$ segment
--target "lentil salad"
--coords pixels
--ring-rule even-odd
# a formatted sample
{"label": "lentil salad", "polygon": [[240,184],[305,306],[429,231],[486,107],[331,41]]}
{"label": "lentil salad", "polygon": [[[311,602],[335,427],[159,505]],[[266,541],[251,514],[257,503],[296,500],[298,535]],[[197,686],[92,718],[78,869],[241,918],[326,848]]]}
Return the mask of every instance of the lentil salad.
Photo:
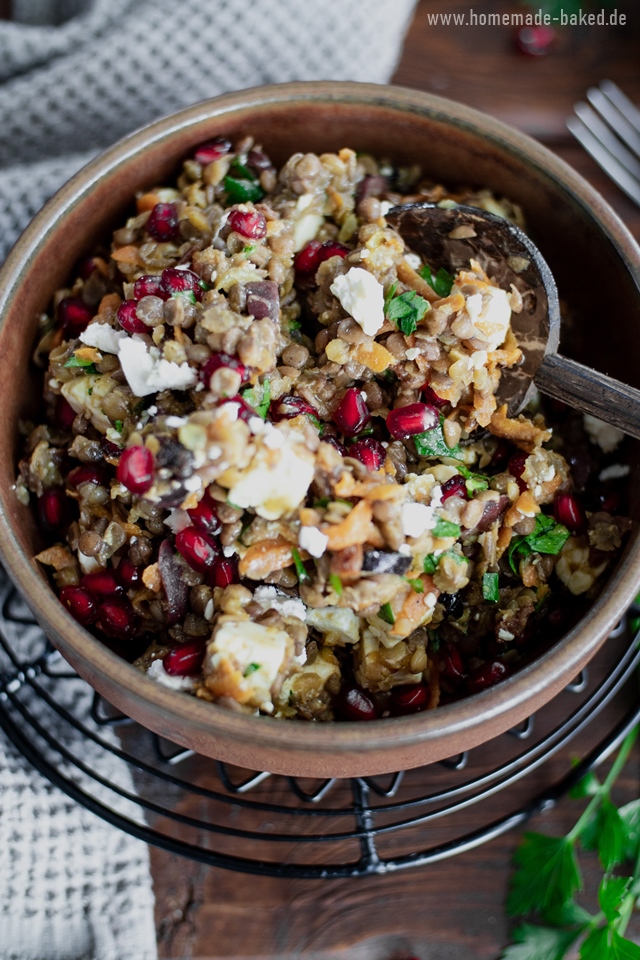
{"label": "lentil salad", "polygon": [[[591,597],[630,525],[611,502],[596,502],[599,476],[621,465],[601,463],[602,448],[622,439],[589,420],[578,444],[589,449],[587,476],[563,456],[563,432],[577,429],[575,416],[563,411],[555,434],[537,409],[512,420],[494,400],[501,370],[521,360],[509,318],[523,306],[518,290],[500,290],[474,261],[455,277],[420,262],[383,218],[390,205],[419,199],[474,204],[523,224],[520,209],[484,190],[457,190],[424,181],[417,169],[399,169],[345,149],[336,154],[294,154],[279,172],[249,138],[234,145],[221,138],[198,147],[173,186],[160,186],[137,198],[137,213],[113,235],[111,247],[83,261],[73,285],[58,292],[36,354],[47,366],[45,382],[46,423],[31,426],[16,488],[22,500],[36,495],[41,525],[53,542],[37,558],[51,570],[62,602],[81,623],[127,647],[137,666],[157,681],[233,709],[309,720],[360,719],[415,712],[494,684],[524,661],[574,597]],[[591,486],[586,509],[575,491]]]}

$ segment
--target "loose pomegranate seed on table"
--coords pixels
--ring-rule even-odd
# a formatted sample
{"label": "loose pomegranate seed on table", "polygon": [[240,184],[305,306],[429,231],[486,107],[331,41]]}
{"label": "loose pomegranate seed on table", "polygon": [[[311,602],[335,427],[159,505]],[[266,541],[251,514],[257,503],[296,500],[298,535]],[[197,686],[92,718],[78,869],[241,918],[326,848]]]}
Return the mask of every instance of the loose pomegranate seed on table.
{"label": "loose pomegranate seed on table", "polygon": [[136,313],[138,301],[130,299],[122,302],[118,308],[117,317],[119,323],[123,330],[129,333],[144,333],[148,332],[148,328]]}
{"label": "loose pomegranate seed on table", "polygon": [[202,144],[196,149],[194,157],[197,162],[205,166],[220,159],[230,153],[232,148],[231,142],[227,139],[223,137],[218,137]]}
{"label": "loose pomegranate seed on table", "polygon": [[122,640],[130,639],[134,635],[137,625],[137,618],[134,610],[129,600],[125,597],[116,597],[104,601],[99,605],[96,623],[99,629],[109,637]]}
{"label": "loose pomegranate seed on table", "polygon": [[583,507],[579,500],[573,495],[569,494],[563,494],[555,498],[553,509],[554,516],[557,522],[565,526],[571,533],[578,534],[584,533],[587,528],[587,518]]}
{"label": "loose pomegranate seed on table", "polygon": [[405,439],[411,436],[433,429],[438,425],[439,417],[437,410],[428,404],[417,402],[409,405],[391,410],[387,416],[386,423],[388,430],[395,439]]}
{"label": "loose pomegranate seed on table", "polygon": [[176,534],[176,548],[190,566],[198,572],[206,572],[212,565],[218,553],[216,547],[206,535],[192,526],[183,529]]}
{"label": "loose pomegranate seed on table", "polygon": [[350,437],[355,436],[365,428],[371,418],[371,414],[365,401],[357,388],[351,387],[345,393],[333,415],[333,420],[345,436]]}
{"label": "loose pomegranate seed on table", "polygon": [[68,516],[68,502],[64,489],[60,487],[52,487],[42,493],[38,500],[38,507],[40,522],[43,529],[48,532],[57,532],[66,525]]}
{"label": "loose pomegranate seed on table", "polygon": [[256,240],[263,239],[267,234],[267,221],[263,214],[256,211],[243,211],[239,209],[233,209],[229,216],[227,222],[231,230],[249,239]]}
{"label": "loose pomegranate seed on table", "polygon": [[70,339],[78,337],[86,328],[93,318],[93,312],[84,302],[81,297],[73,296],[61,300],[58,306],[58,316],[65,338]]}
{"label": "loose pomegranate seed on table", "polygon": [[347,449],[347,455],[356,458],[366,466],[369,470],[374,471],[378,470],[384,463],[386,456],[386,451],[381,442],[373,438],[363,438],[350,445]]}
{"label": "loose pomegranate seed on table", "polygon": [[469,499],[466,486],[466,482],[463,476],[459,474],[452,477],[444,483],[443,483],[441,488],[442,502],[444,502],[451,497],[456,496],[466,499]]}
{"label": "loose pomegranate seed on table", "polygon": [[163,659],[163,665],[166,672],[172,676],[195,676],[200,673],[206,650],[206,642],[202,640],[194,640],[186,642],[175,648],[171,649]]}
{"label": "loose pomegranate seed on table", "polygon": [[152,453],[147,447],[139,446],[132,446],[123,451],[117,468],[116,477],[119,482],[134,494],[142,494],[146,492],[153,486],[154,478],[154,458]]}
{"label": "loose pomegranate seed on table", "polygon": [[173,203],[159,203],[152,209],[144,227],[151,237],[159,242],[170,242],[177,239],[179,235],[179,220],[176,205]]}
{"label": "loose pomegranate seed on table", "polygon": [[81,586],[67,586],[62,588],[59,595],[61,601],[67,608],[73,617],[80,623],[86,627],[96,622],[98,611],[98,605],[96,600],[89,590]]}

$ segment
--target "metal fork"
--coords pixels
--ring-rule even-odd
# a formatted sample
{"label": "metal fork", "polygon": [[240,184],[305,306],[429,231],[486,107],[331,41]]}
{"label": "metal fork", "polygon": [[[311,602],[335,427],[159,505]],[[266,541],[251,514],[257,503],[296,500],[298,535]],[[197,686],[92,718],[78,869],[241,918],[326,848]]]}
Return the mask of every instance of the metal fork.
{"label": "metal fork", "polygon": [[604,171],[636,204],[640,207],[640,111],[613,81],[603,80],[598,87],[589,88],[586,95],[588,103],[580,102],[574,105],[575,114],[566,121],[569,130]]}

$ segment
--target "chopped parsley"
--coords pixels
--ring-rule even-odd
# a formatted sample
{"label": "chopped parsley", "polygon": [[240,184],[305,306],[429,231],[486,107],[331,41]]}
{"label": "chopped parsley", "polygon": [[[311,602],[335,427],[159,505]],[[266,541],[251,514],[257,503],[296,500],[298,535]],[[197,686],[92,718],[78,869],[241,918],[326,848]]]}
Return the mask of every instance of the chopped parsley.
{"label": "chopped parsley", "polygon": [[79,357],[74,354],[64,364],[64,368],[81,368],[87,374],[95,374],[97,371],[94,362],[88,359]]}
{"label": "chopped parsley", "polygon": [[432,553],[426,556],[423,563],[423,569],[426,574],[434,574],[438,568],[439,562],[439,557]]}
{"label": "chopped parsley", "polygon": [[424,592],[424,585],[423,581],[419,578],[412,579],[412,578],[405,577],[404,579],[409,583],[414,591],[419,594]]}
{"label": "chopped parsley", "polygon": [[184,300],[192,304],[197,303],[195,294],[193,290],[179,290],[174,292],[170,295],[174,298],[179,298]]}
{"label": "chopped parsley", "polygon": [[379,618],[391,625],[395,624],[395,617],[390,603],[386,603],[379,608],[378,614]]}
{"label": "chopped parsley", "polygon": [[124,425],[122,420],[116,420],[114,424],[114,427],[118,433],[122,434]]}
{"label": "chopped parsley", "polygon": [[256,245],[254,244],[249,244],[244,247],[242,252],[246,256],[248,256],[253,253],[256,249]]}
{"label": "chopped parsley", "polygon": [[489,485],[489,481],[484,475],[472,472],[462,464],[456,464],[459,473],[465,478],[466,489],[469,496],[473,496],[474,493],[486,490]]}
{"label": "chopped parsley", "polygon": [[449,296],[455,278],[444,268],[440,268],[434,276],[429,265],[425,265],[420,269],[419,274],[432,288],[439,297],[443,298]]}
{"label": "chopped parsley", "polygon": [[243,677],[248,677],[253,673],[260,669],[261,665],[257,663],[250,663],[246,668],[243,673]]}
{"label": "chopped parsley", "polygon": [[414,290],[407,291],[394,298],[395,287],[391,287],[391,297],[385,304],[385,313],[388,319],[395,323],[399,330],[406,336],[411,335],[416,329],[419,322],[430,308],[430,304]]}
{"label": "chopped parsley", "polygon": [[241,391],[240,394],[244,400],[248,403],[263,420],[266,419],[267,414],[271,400],[271,385],[268,379],[263,384],[259,383],[252,387],[248,387]]}
{"label": "chopped parsley", "polygon": [[483,575],[482,587],[484,600],[496,603],[499,601],[499,577],[498,573],[492,572],[488,572]]}
{"label": "chopped parsley", "polygon": [[225,176],[223,181],[229,204],[248,202],[257,202],[264,196],[264,192],[255,175],[250,169],[237,160],[234,160],[230,167],[229,174]]}
{"label": "chopped parsley", "polygon": [[440,518],[437,521],[432,531],[434,536],[443,538],[452,537],[458,537],[462,531],[458,524]]}
{"label": "chopped parsley", "polygon": [[444,416],[440,414],[440,421],[438,425],[430,430],[415,435],[414,438],[417,454],[422,457],[449,457],[458,458],[462,456],[462,452],[460,448],[457,444],[453,447],[448,446],[445,439],[443,429]]}
{"label": "chopped parsley", "polygon": [[329,583],[331,587],[339,598],[343,591],[343,585],[341,580],[339,576],[335,574],[330,574],[329,579]]}
{"label": "chopped parsley", "polygon": [[513,538],[508,550],[508,561],[512,571],[517,577],[519,562],[530,554],[535,553],[557,555],[561,550],[570,535],[569,530],[564,526],[545,514],[540,513],[536,517],[534,530],[529,535],[523,535]]}
{"label": "chopped parsley", "polygon": [[298,579],[301,583],[311,578],[310,577],[301,559],[299,552],[295,547],[291,551]]}

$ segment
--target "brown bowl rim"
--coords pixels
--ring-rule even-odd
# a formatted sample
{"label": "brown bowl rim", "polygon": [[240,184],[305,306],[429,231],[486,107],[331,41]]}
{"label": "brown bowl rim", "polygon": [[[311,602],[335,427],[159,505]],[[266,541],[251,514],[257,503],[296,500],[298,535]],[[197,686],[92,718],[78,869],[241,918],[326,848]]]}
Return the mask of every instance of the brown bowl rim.
{"label": "brown bowl rim", "polygon": [[[497,686],[426,713],[362,723],[346,722],[325,724],[275,723],[272,718],[237,714],[161,686],[140,673],[72,619],[51,589],[43,590],[43,579],[34,560],[23,553],[7,517],[5,493],[0,491],[0,559],[32,607],[43,628],[61,636],[79,660],[88,662],[94,672],[104,674],[131,699],[151,702],[164,713],[203,731],[266,750],[284,748],[291,752],[315,751],[323,756],[396,750],[466,732],[515,709],[543,694],[557,675],[571,679],[599,646],[638,592],[640,581],[640,538],[627,549],[603,592],[585,617],[546,653]],[[115,144],[83,168],[55,194],[25,230],[0,270],[0,335],[9,303],[18,291],[31,259],[63,217],[78,205],[99,179],[115,173],[119,166],[145,148],[187,127],[237,111],[248,111],[292,102],[362,104],[364,108],[378,107],[425,116],[483,137],[520,161],[531,164],[558,189],[591,214],[633,277],[640,294],[640,250],[626,227],[597,191],[561,159],[526,135],[477,110],[439,96],[402,87],[350,82],[325,81],[288,83],[251,88],[201,102],[144,127]]]}

